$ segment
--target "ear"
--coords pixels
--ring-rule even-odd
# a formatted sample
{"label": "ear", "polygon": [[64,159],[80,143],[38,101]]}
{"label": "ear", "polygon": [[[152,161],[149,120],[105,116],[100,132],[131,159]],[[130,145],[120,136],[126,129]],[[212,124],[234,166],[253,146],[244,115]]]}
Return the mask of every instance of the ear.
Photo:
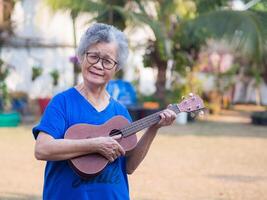
{"label": "ear", "polygon": [[115,69],[115,71],[116,73],[122,69],[117,65]]}
{"label": "ear", "polygon": [[81,64],[82,64],[83,61],[85,57],[85,55],[81,56],[83,57],[77,56],[78,60],[78,63]]}

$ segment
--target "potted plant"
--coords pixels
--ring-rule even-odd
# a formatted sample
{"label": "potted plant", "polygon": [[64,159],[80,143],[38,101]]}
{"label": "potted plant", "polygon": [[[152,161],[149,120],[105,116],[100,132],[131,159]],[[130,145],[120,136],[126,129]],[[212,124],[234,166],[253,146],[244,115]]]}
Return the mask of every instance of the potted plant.
{"label": "potted plant", "polygon": [[50,72],[50,76],[52,77],[53,81],[53,86],[57,86],[58,84],[59,75],[59,71],[56,69]]}
{"label": "potted plant", "polygon": [[32,81],[33,81],[38,77],[42,75],[43,69],[39,66],[33,66],[32,69]]}
{"label": "potted plant", "polygon": [[[44,97],[42,98],[38,98],[38,103],[40,107],[40,109],[41,115],[45,110],[45,109],[50,101],[51,99],[51,97]],[[48,74],[51,76],[53,83],[53,87],[56,87],[58,85],[59,75],[59,71],[56,69],[52,71]]]}
{"label": "potted plant", "polygon": [[0,59],[0,127],[7,126],[17,126],[20,122],[21,121],[19,113],[12,110],[12,100],[8,91],[7,85],[6,82],[6,78],[8,77],[9,73],[9,66]]}

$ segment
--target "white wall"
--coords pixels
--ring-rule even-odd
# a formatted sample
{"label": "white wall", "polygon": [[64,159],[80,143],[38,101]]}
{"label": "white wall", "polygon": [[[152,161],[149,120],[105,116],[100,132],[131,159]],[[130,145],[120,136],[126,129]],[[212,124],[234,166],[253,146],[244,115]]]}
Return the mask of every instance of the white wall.
{"label": "white wall", "polygon": [[[15,68],[10,75],[8,79],[8,86],[11,91],[19,91],[28,92],[32,98],[54,95],[56,92],[72,86],[73,82],[73,66],[69,61],[69,57],[75,55],[75,51],[72,47],[66,48],[35,48],[31,47],[25,48],[17,48],[9,46],[5,46],[0,51],[0,57]],[[47,44],[58,44],[73,45],[73,37],[72,22],[69,13],[61,11],[53,13],[42,0],[23,0],[16,3],[12,19],[15,23],[15,28],[14,30],[16,38],[25,39],[35,39],[43,42]],[[154,37],[153,33],[148,26],[141,29],[128,27],[125,32],[129,40],[130,52],[128,63],[124,70],[124,79],[131,81],[139,79],[140,91],[146,94],[151,93],[155,91],[155,75],[154,71],[148,68],[144,68],[143,63],[143,58],[145,44],[148,39]],[[91,16],[84,14],[79,16],[76,22],[77,36],[77,42],[86,28],[89,20]],[[60,76],[59,84],[56,89],[52,87],[52,81],[49,72],[55,69],[59,70]],[[41,66],[44,70],[43,75],[32,82],[31,79],[32,66]]]}
{"label": "white wall", "polygon": [[[15,68],[11,70],[10,75],[7,80],[9,89],[12,91],[19,91],[28,92],[31,97],[50,96],[59,91],[69,87],[73,84],[73,68],[72,63],[69,62],[69,57],[75,54],[74,48],[70,47],[45,48],[23,47],[4,46],[0,51],[0,57],[6,62],[10,64]],[[62,12],[54,13],[46,6],[42,0],[24,0],[16,3],[12,17],[15,27],[15,37],[21,40],[30,39],[35,39],[47,44],[56,44],[73,45],[73,37],[72,22],[68,12]],[[32,67],[37,65],[43,67],[43,75],[35,80],[33,83],[31,80],[31,73]],[[60,73],[59,84],[56,88],[52,88],[52,80],[49,73],[56,68]],[[84,15],[78,19],[77,27],[78,37],[80,37],[81,33],[85,27],[85,20],[88,20],[88,16]]]}

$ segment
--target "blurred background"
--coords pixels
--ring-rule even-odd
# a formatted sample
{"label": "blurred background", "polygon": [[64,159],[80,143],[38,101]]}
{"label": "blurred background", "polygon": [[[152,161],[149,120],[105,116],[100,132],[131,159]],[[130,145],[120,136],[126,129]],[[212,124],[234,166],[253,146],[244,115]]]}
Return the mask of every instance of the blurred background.
{"label": "blurred background", "polygon": [[[171,103],[180,103],[183,96],[188,97],[189,92],[198,94],[204,101],[206,107],[205,114],[202,118],[185,113],[179,114],[175,124],[168,129],[163,129],[148,160],[131,181],[133,189],[132,195],[133,199],[267,199],[267,154],[264,146],[266,146],[267,104],[267,0],[261,0],[114,0],[110,1],[104,0],[0,0],[0,128],[1,148],[4,152],[2,158],[0,188],[0,199],[40,199],[42,186],[42,176],[43,164],[35,161],[32,154],[34,143],[31,133],[31,127],[37,123],[50,100],[55,94],[75,85],[81,81],[80,67],[75,52],[81,35],[93,22],[101,22],[111,24],[124,31],[129,41],[130,52],[128,63],[107,86],[109,93],[128,108],[134,120],[138,119],[164,108]],[[163,171],[167,169],[180,172],[175,176],[178,182],[173,182],[172,177],[158,180],[164,184],[157,189],[141,188],[143,175],[149,180],[154,180],[158,171],[152,163],[158,162],[159,151],[164,152],[169,143],[174,141],[183,146],[183,155],[173,155],[183,159],[170,169],[170,165],[162,166]],[[21,168],[22,175],[27,171],[28,183],[20,173],[16,176],[2,174],[13,174],[19,162],[26,164],[29,168]],[[222,170],[206,176],[219,182],[210,182],[199,176],[213,170]],[[180,147],[175,145],[170,152],[181,152]],[[212,191],[206,190],[205,185],[215,185]],[[162,155],[167,163],[174,158]],[[187,144],[196,144],[195,149],[188,149]],[[193,167],[191,172],[185,171],[185,165]],[[194,172],[200,169],[207,170],[205,173],[200,170],[198,175],[194,176]],[[203,166],[212,156],[214,162]],[[225,144],[233,144],[232,148],[225,149]],[[18,152],[25,152],[26,160]],[[176,188],[178,183],[181,189],[181,194]],[[193,191],[198,191],[198,195],[192,195]],[[197,188],[192,187],[193,182],[197,184]],[[233,185],[227,183],[230,181],[234,180]],[[188,182],[188,177],[195,178]],[[207,136],[207,141],[201,142]],[[235,174],[231,169],[237,169]],[[170,192],[167,188],[174,188]],[[234,143],[235,136],[238,141]],[[240,164],[232,166],[235,162]],[[226,152],[221,156],[221,151]],[[223,139],[222,143],[216,143]],[[205,149],[205,154],[201,149]],[[187,186],[182,186],[186,182]]]}

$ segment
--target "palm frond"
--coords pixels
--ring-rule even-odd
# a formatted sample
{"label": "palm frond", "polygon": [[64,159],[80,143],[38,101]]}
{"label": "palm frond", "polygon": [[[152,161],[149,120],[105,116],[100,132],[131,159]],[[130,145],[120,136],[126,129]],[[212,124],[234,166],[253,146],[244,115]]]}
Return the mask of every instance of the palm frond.
{"label": "palm frond", "polygon": [[265,14],[256,14],[255,12],[247,11],[239,11],[224,10],[218,11],[210,12],[199,17],[193,21],[194,26],[192,26],[194,30],[205,29],[210,33],[216,38],[225,38],[232,43],[231,44],[235,46],[236,50],[241,52],[243,55],[248,56],[254,60],[258,63],[262,63],[264,48],[264,42],[267,41],[266,33],[267,29],[267,26],[263,26],[267,23],[265,19],[264,21]]}
{"label": "palm frond", "polygon": [[105,4],[97,1],[79,0],[56,0],[58,1],[52,0],[46,0],[46,2],[54,11],[59,10],[68,10],[80,12],[99,12],[106,8],[108,6]]}
{"label": "palm frond", "polygon": [[[149,16],[143,8],[139,9],[139,11],[126,10],[121,8],[122,7],[116,7],[115,5],[114,9],[123,14],[129,21],[134,22],[134,23],[139,25],[141,24],[148,25],[152,30],[155,36],[156,40],[155,42],[157,46],[159,51],[162,58],[163,59],[165,60],[171,57],[170,52],[169,48],[168,50],[167,38],[168,40],[167,35],[164,31],[164,29],[162,25],[159,21],[155,19],[151,16]],[[142,3],[141,5],[140,3],[139,6],[143,7]]]}

